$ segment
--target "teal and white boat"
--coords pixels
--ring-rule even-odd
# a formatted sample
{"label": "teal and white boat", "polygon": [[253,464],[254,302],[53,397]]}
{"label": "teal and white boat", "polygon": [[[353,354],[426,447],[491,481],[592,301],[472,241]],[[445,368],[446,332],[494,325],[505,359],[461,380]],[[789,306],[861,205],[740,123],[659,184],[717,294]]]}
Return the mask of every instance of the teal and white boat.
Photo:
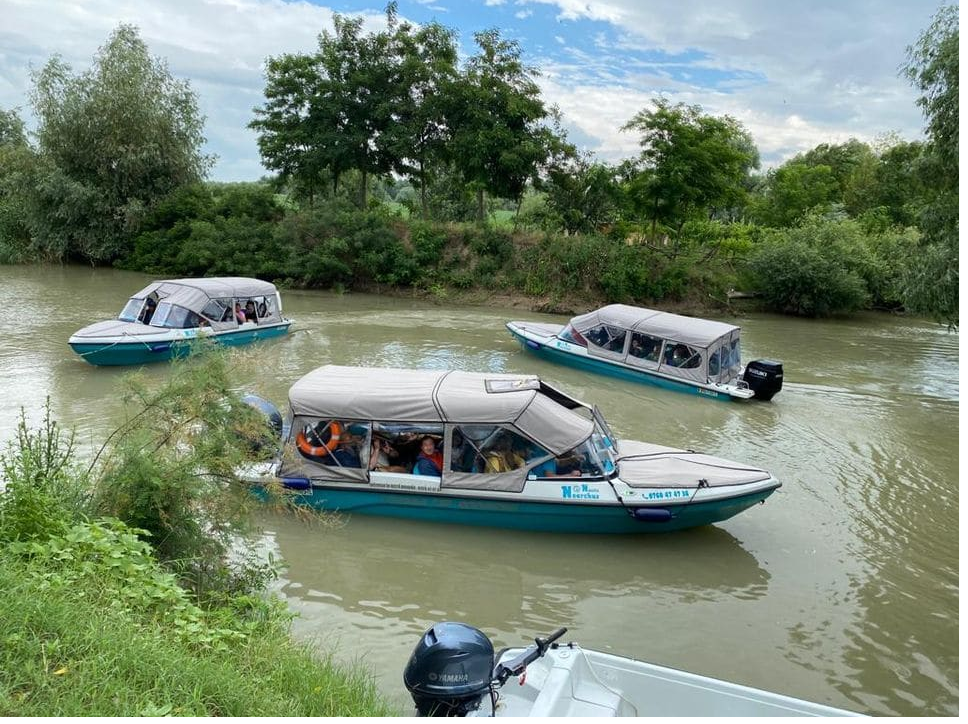
{"label": "teal and white boat", "polygon": [[163,361],[187,355],[200,340],[228,346],[242,345],[286,334],[293,323],[282,315],[281,297],[273,284],[252,278],[229,277],[156,281],[132,296],[116,319],[95,323],[75,332],[69,339],[69,346],[87,362],[96,365],[132,365]]}
{"label": "teal and white boat", "polygon": [[507,322],[506,327],[525,349],[551,361],[586,370],[721,400],[771,399],[782,388],[782,364],[772,360],[755,360],[742,367],[740,360],[740,328],[734,325],[636,307],[615,304],[575,317],[566,325],[518,321]]}
{"label": "teal and white boat", "polygon": [[298,502],[318,509],[530,530],[588,533],[635,533],[673,531],[723,521],[768,498],[781,483],[765,470],[698,452],[615,438],[598,410],[532,376],[443,371],[325,366],[305,375],[289,391],[290,412],[280,458],[245,477],[258,484],[274,478],[293,490]]}

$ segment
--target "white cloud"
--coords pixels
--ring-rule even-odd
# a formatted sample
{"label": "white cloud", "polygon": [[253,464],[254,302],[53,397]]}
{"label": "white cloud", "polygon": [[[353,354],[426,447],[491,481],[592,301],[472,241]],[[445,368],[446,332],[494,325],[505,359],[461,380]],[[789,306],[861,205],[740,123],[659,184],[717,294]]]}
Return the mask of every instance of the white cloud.
{"label": "white cloud", "polygon": [[[567,122],[586,131],[595,125],[603,154],[612,156],[628,147],[618,130],[604,127],[601,117],[593,119],[578,114],[595,113],[595,108],[624,109],[602,114],[627,118],[660,92],[672,101],[699,104],[709,113],[731,113],[750,129],[766,163],[775,163],[821,142],[836,142],[853,136],[867,141],[892,130],[907,138],[919,137],[923,122],[913,89],[897,74],[907,46],[914,42],[937,8],[937,0],[914,0],[904,3],[881,3],[870,0],[816,0],[810,3],[782,3],[736,0],[727,4],[698,0],[524,0],[533,4],[554,6],[561,22],[597,21],[610,25],[607,33],[598,26],[593,37],[597,55],[572,55],[573,64],[559,66],[552,75],[558,86],[548,88],[548,98],[564,108]],[[648,51],[661,51],[672,59],[669,64],[635,59]],[[597,104],[582,102],[591,95],[597,98]],[[705,71],[719,71],[713,81]]]}
{"label": "white cloud", "polygon": [[[255,0],[171,0],[161,3],[144,0],[87,0],[83,4],[41,3],[25,0],[4,0],[3,20],[0,26],[0,108],[20,107],[28,120],[27,97],[30,67],[39,68],[56,52],[77,71],[89,68],[94,54],[120,22],[136,24],[151,53],[166,59],[174,76],[189,79],[198,96],[200,108],[206,119],[207,152],[221,156],[211,176],[220,180],[254,179],[264,174],[253,132],[245,128],[253,117],[252,108],[263,103],[263,63],[268,56],[314,50],[320,30],[332,28],[332,10],[303,1]],[[366,14],[364,28],[375,29],[386,24],[382,11]]]}

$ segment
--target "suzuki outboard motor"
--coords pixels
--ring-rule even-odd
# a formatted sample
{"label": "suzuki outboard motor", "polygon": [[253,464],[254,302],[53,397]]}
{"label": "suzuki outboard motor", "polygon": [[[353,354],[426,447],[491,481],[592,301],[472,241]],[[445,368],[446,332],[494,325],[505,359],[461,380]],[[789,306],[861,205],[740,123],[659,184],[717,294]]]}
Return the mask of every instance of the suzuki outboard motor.
{"label": "suzuki outboard motor", "polygon": [[404,671],[404,683],[411,695],[420,716],[463,716],[479,707],[483,696],[490,691],[494,661],[494,651],[492,643],[480,630],[465,624],[453,622],[441,622],[427,630],[415,648]]}
{"label": "suzuki outboard motor", "polygon": [[782,363],[777,361],[765,359],[763,360],[754,360],[748,363],[744,372],[743,379],[754,393],[754,399],[768,401],[782,388],[783,378],[783,372]]}

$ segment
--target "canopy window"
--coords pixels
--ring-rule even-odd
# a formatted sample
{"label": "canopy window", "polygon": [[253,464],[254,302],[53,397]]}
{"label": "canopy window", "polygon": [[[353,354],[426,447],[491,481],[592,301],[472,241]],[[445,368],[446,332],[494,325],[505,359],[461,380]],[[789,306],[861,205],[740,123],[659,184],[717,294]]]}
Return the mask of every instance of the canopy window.
{"label": "canopy window", "polygon": [[588,342],[587,348],[592,356],[599,356],[619,360],[625,356],[627,332],[625,328],[605,324],[601,324],[584,331],[583,336]]}

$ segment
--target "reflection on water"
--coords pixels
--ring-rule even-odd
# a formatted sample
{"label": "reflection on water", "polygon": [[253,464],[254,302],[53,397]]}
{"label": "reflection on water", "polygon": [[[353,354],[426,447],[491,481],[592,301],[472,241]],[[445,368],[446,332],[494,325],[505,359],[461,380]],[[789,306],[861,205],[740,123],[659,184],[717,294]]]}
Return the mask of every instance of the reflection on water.
{"label": "reflection on water", "polygon": [[[519,349],[503,326],[509,318],[564,322],[564,317],[511,310],[464,308],[404,298],[284,291],[284,308],[296,321],[291,335],[238,352],[255,363],[253,377],[239,380],[240,386],[283,404],[291,382],[319,365],[331,363],[535,373],[600,408],[619,436],[695,449],[769,468],[784,484],[765,504],[705,530],[655,536],[609,538],[519,533],[355,517],[337,531],[307,529],[292,519],[267,516],[265,540],[290,563],[278,588],[298,615],[294,631],[374,668],[384,691],[404,706],[401,670],[419,634],[434,621],[456,617],[483,628],[499,646],[516,645],[564,624],[573,638],[588,646],[873,714],[950,715],[958,713],[958,336],[928,322],[876,314],[827,322],[761,315],[732,319],[743,327],[743,358],[775,358],[784,361],[785,389],[769,404],[726,404],[577,371],[535,358]],[[144,274],[70,267],[0,267],[0,323],[7,333],[0,347],[0,440],[10,440],[22,405],[35,420],[47,394],[58,421],[77,426],[81,443],[99,444],[121,415],[120,383],[127,370],[91,367],[76,357],[65,343],[71,332],[97,319],[115,316],[127,297],[151,279]],[[145,370],[163,380],[171,368],[163,363]]]}

